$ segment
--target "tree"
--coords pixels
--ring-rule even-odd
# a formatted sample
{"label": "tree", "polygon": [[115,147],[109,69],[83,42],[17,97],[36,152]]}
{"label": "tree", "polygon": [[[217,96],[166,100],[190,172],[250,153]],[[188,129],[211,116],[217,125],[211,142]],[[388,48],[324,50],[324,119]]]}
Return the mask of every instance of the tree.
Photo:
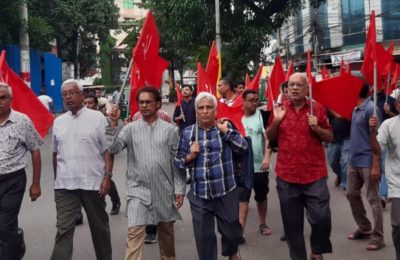
{"label": "tree", "polygon": [[[56,39],[59,57],[65,60],[73,61],[76,69],[80,63],[80,74],[83,75],[87,74],[97,66],[96,53],[96,44],[97,40],[101,44],[107,41],[109,30],[118,28],[118,23],[119,11],[113,0],[54,0],[50,1],[34,0],[26,0],[28,4],[28,28],[30,39],[30,47],[39,49],[45,51],[49,50],[49,42]],[[19,44],[19,38],[18,30],[20,23],[18,16],[18,6],[22,0],[2,0],[0,3],[0,44]]]}
{"label": "tree", "polygon": [[[288,17],[299,9],[303,5],[303,0],[271,0],[267,1],[251,0],[226,0],[220,2],[221,29],[223,70],[224,74],[230,74],[235,77],[243,77],[251,60],[256,64],[262,61],[261,49],[268,43],[269,37]],[[158,26],[165,56],[178,66],[185,65],[196,60],[200,60],[205,64],[208,52],[203,50],[209,49],[215,36],[215,0],[144,0],[144,6],[154,11],[155,18]],[[326,0],[310,0],[311,5],[315,7]]]}

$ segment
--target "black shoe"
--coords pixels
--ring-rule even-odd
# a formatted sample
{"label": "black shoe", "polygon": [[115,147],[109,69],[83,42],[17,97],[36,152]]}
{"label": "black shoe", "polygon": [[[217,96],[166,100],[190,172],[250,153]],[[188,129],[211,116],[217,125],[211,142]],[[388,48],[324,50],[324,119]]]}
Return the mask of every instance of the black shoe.
{"label": "black shoe", "polygon": [[112,208],[110,212],[110,215],[118,215],[119,213],[120,206],[121,204],[119,203],[117,204],[113,204]]}
{"label": "black shoe", "polygon": [[83,223],[83,216],[82,216],[76,220],[75,225],[82,225]]}
{"label": "black shoe", "polygon": [[245,244],[246,242],[246,240],[244,236],[243,235],[240,239],[239,244]]}
{"label": "black shoe", "polygon": [[152,244],[157,242],[157,233],[153,234],[154,233],[148,233],[145,238],[144,243],[147,244]]}

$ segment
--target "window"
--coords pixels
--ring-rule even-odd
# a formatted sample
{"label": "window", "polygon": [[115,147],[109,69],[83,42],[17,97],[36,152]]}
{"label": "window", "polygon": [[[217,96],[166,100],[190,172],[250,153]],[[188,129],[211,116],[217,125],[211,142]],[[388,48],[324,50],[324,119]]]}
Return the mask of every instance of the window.
{"label": "window", "polygon": [[365,19],[364,0],[342,0],[342,23],[343,41],[344,45],[348,45],[361,44],[365,42],[366,35],[365,30]]}
{"label": "window", "polygon": [[123,9],[133,9],[135,5],[134,0],[123,0]]}
{"label": "window", "polygon": [[381,2],[382,14],[382,26],[383,40],[388,40],[399,39],[400,37],[400,28],[399,24],[400,18],[400,8],[399,1],[397,0],[382,0]]}

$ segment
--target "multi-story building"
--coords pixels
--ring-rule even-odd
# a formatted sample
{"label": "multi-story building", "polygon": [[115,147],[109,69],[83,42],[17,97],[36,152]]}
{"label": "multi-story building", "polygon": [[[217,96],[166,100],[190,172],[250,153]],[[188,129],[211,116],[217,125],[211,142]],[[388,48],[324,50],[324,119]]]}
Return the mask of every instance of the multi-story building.
{"label": "multi-story building", "polygon": [[352,63],[352,68],[355,69],[359,68],[363,53],[366,37],[366,30],[368,27],[371,10],[375,10],[376,18],[377,41],[387,48],[391,42],[395,43],[394,55],[400,62],[400,25],[400,0],[328,0],[318,8],[312,8],[307,0],[302,8],[293,16],[278,30],[277,37],[280,55],[285,58],[296,60],[299,66],[303,63],[299,60],[304,60],[305,54],[309,48],[313,51],[313,56],[317,58],[318,64],[326,64],[334,67],[338,65],[342,56],[344,60]]}

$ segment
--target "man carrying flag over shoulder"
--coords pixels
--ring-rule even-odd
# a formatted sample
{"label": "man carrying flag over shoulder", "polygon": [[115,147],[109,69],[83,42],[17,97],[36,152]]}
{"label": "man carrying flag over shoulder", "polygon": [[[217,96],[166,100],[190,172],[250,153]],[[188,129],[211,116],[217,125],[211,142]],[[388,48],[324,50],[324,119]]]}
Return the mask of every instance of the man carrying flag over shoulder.
{"label": "man carrying flag over shoulder", "polygon": [[[323,259],[322,254],[332,252],[332,246],[330,241],[331,225],[331,214],[329,204],[330,196],[327,184],[327,170],[322,142],[332,142],[333,138],[332,131],[329,125],[325,109],[319,104],[307,98],[309,84],[305,73],[296,73],[289,77],[288,87],[289,99],[284,101],[282,105],[274,107],[272,119],[267,130],[267,137],[270,142],[278,141],[279,151],[275,170],[277,177],[277,190],[280,202],[283,225],[290,252],[291,259],[307,259],[307,255],[303,233],[304,221],[304,207],[307,211],[307,217],[311,226],[311,255],[310,259],[315,260]],[[313,102],[313,115],[310,114],[311,102]]]}
{"label": "man carrying flag over shoulder", "polygon": [[185,128],[195,123],[196,121],[196,115],[195,111],[194,100],[192,97],[193,91],[192,86],[186,84],[185,86],[184,84],[182,90],[179,89],[179,87],[175,90],[177,91],[181,91],[182,99],[176,107],[173,115],[173,119],[175,122],[179,127],[179,133],[182,133]]}

